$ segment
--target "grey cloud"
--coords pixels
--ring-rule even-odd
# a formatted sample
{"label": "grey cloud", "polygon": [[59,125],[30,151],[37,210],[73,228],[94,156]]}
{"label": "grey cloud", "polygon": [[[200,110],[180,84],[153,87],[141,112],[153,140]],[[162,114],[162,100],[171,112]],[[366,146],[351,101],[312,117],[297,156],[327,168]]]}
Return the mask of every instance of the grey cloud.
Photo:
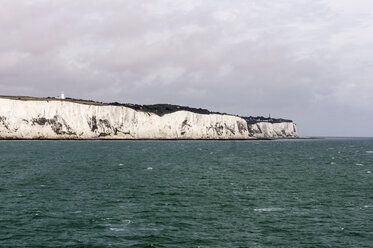
{"label": "grey cloud", "polygon": [[[288,0],[264,1],[247,0],[227,1],[197,0],[185,1],[151,0],[45,1],[15,1],[5,0],[0,3],[0,28],[2,35],[0,42],[0,94],[52,96],[64,90],[68,96],[106,101],[145,103],[174,103],[245,115],[268,115],[291,118],[296,121],[302,135],[320,135],[373,136],[373,130],[367,128],[367,123],[372,123],[372,112],[373,100],[369,93],[373,91],[372,78],[372,35],[372,16],[365,12],[365,0],[357,0],[354,5],[362,5],[346,11],[347,1],[309,0],[292,1]],[[350,116],[354,118],[355,128],[347,120]]]}

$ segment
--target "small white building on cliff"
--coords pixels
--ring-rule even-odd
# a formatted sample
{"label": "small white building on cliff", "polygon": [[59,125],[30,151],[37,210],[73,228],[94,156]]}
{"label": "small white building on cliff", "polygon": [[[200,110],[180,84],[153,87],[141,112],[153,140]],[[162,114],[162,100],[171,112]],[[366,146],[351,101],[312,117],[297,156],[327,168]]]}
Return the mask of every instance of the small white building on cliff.
{"label": "small white building on cliff", "polygon": [[60,96],[56,97],[58,99],[65,99],[65,95],[64,92],[61,92]]}

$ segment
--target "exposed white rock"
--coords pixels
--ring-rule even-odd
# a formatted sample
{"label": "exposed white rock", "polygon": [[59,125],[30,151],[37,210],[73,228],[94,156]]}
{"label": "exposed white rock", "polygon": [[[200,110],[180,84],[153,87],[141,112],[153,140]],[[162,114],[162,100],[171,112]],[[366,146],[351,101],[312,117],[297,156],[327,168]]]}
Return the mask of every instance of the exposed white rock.
{"label": "exposed white rock", "polygon": [[260,122],[255,124],[249,125],[249,132],[253,137],[258,138],[280,138],[293,137],[297,137],[296,125],[294,123],[290,122],[271,123],[267,122]]}
{"label": "exposed white rock", "polygon": [[151,113],[137,111],[124,106],[98,105],[83,104],[60,100],[16,100],[4,98],[0,98],[0,138],[5,139],[237,139],[297,137],[295,124],[291,122],[272,123],[262,122],[248,125],[245,120],[237,116],[218,114],[199,114],[187,111],[179,111],[161,116]]}

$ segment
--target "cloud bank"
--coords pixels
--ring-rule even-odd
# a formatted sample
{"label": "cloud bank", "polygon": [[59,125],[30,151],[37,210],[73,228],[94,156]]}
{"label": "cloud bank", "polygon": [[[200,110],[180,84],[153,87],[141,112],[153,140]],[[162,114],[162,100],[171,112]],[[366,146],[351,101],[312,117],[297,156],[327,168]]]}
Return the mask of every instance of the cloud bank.
{"label": "cloud bank", "polygon": [[110,102],[116,101],[147,104],[156,103],[172,103],[243,115],[269,115],[294,119],[302,135],[373,136],[373,99],[372,95],[373,89],[373,14],[373,2],[365,0],[273,0],[267,1],[251,0],[221,1],[203,0],[133,0],[59,1],[37,0],[19,1],[3,0],[0,4],[0,28],[2,35],[0,42],[0,94],[46,96],[54,96],[65,90],[66,96]]}

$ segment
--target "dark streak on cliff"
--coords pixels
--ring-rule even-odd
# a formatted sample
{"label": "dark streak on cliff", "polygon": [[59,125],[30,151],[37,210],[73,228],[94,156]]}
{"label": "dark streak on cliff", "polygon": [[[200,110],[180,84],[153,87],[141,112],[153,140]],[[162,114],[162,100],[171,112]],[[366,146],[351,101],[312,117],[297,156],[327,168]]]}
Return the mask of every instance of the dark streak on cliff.
{"label": "dark streak on cliff", "polygon": [[[33,118],[32,121],[32,125],[37,125],[35,124],[42,126],[49,125],[54,132],[58,135],[76,135],[76,133],[71,131],[72,130],[70,126],[66,123],[64,119],[59,120],[58,117],[59,116],[54,116],[54,118],[52,119],[48,119],[43,117],[37,118]],[[63,128],[65,127],[67,131],[63,131]]]}
{"label": "dark streak on cliff", "polygon": [[4,116],[0,116],[0,124],[2,124],[5,128],[9,130],[9,125],[6,120],[8,119]]}

